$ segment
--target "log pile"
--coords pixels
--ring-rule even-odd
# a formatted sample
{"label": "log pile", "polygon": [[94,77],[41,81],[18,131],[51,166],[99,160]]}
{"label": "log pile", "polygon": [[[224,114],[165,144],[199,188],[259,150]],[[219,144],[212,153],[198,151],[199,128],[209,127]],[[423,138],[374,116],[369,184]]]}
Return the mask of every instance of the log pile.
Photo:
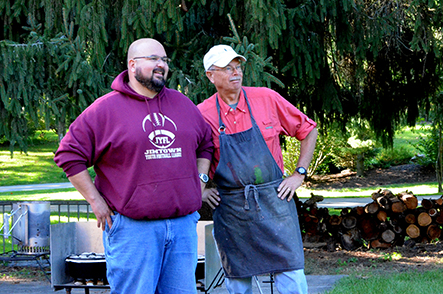
{"label": "log pile", "polygon": [[402,246],[407,238],[417,243],[426,243],[438,239],[443,239],[442,231],[443,221],[443,196],[437,199],[423,199],[420,206],[418,206],[418,199],[413,193],[406,191],[395,195],[390,191],[381,189],[371,195],[372,201],[363,207],[343,208],[339,215],[330,215],[328,208],[318,208],[317,203],[323,200],[322,196],[311,194],[311,198],[304,202],[296,201],[300,224],[304,243],[326,244],[328,250],[335,250],[337,244],[347,250],[354,250],[362,246],[373,248],[387,248],[397,245]]}

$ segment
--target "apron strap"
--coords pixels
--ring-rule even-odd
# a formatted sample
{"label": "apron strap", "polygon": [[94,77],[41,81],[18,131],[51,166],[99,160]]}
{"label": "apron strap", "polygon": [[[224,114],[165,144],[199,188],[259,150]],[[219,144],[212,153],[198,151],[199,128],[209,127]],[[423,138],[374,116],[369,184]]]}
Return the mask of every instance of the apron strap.
{"label": "apron strap", "polygon": [[218,129],[220,134],[225,132],[226,127],[222,121],[220,113],[220,105],[218,101],[218,93],[216,96],[216,104],[219,120],[219,129]]}
{"label": "apron strap", "polygon": [[[224,133],[226,128],[225,124],[222,121],[220,113],[220,105],[218,101],[218,94],[216,94],[216,104],[219,120],[219,133]],[[256,125],[256,122],[253,116],[247,96],[247,95],[244,89],[242,88],[248,108],[250,114],[251,122],[252,125]]]}
{"label": "apron strap", "polygon": [[261,209],[258,199],[258,194],[259,196],[258,190],[256,185],[255,185],[250,184],[246,185],[244,190],[245,200],[245,204],[244,209],[246,210],[250,210],[248,199],[250,191],[252,190],[255,202],[256,202],[256,207],[257,211],[260,211]]}

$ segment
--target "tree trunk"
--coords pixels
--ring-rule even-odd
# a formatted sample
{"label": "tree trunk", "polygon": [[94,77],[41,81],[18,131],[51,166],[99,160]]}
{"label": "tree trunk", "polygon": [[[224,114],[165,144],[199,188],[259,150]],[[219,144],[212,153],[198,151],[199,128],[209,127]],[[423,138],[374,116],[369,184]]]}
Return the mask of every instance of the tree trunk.
{"label": "tree trunk", "polygon": [[423,227],[430,225],[432,221],[432,219],[428,213],[427,212],[423,212],[418,215],[417,220],[418,224]]}
{"label": "tree trunk", "polygon": [[382,240],[386,242],[386,243],[390,243],[394,241],[396,236],[394,232],[391,230],[385,230],[381,235]]}
{"label": "tree trunk", "polygon": [[375,219],[370,217],[364,216],[359,220],[359,227],[361,231],[361,237],[367,240],[371,240],[375,239],[379,236],[379,232],[377,228],[377,224]]}
{"label": "tree trunk", "polygon": [[442,123],[440,123],[439,126],[439,135],[438,150],[436,166],[436,172],[438,184],[438,191],[439,193],[443,193],[443,157],[443,148],[442,129]]}
{"label": "tree trunk", "polygon": [[407,208],[403,201],[396,197],[397,198],[391,198],[391,208],[392,212],[396,213],[400,213],[404,212]]}
{"label": "tree trunk", "polygon": [[428,214],[432,217],[436,217],[438,214],[438,210],[436,208],[432,208],[428,210]]}
{"label": "tree trunk", "polygon": [[334,215],[333,214],[329,220],[329,222],[332,226],[336,226],[340,225],[342,220],[340,216]]}
{"label": "tree trunk", "polygon": [[342,224],[344,228],[348,229],[352,229],[356,227],[357,223],[357,218],[351,215],[348,215],[342,218]]}
{"label": "tree trunk", "polygon": [[66,121],[66,115],[65,111],[62,111],[61,117],[58,119],[57,124],[57,132],[59,140],[60,143],[62,139],[63,139],[66,133],[66,124],[65,119]]}
{"label": "tree trunk", "polygon": [[390,248],[391,246],[391,244],[383,242],[381,242],[381,241],[377,239],[372,241],[371,242],[370,244],[371,248]]}
{"label": "tree trunk", "polygon": [[420,235],[420,230],[416,225],[412,224],[407,227],[406,232],[409,237],[413,239],[418,238]]}
{"label": "tree trunk", "polygon": [[364,176],[364,155],[363,153],[359,153],[357,156],[357,167],[356,165],[357,171],[357,176],[360,177]]}
{"label": "tree trunk", "polygon": [[418,204],[418,200],[416,196],[412,194],[406,193],[402,193],[400,197],[401,199],[405,204],[408,209],[412,210],[417,208]]}
{"label": "tree trunk", "polygon": [[376,200],[380,207],[381,207],[386,210],[390,210],[391,208],[391,203],[389,198],[385,196],[381,196],[383,197],[376,198],[378,199]]}
{"label": "tree trunk", "polygon": [[441,234],[441,230],[439,226],[434,224],[433,224],[429,226],[427,230],[427,236],[431,239],[429,240],[434,240],[439,238]]}
{"label": "tree trunk", "polygon": [[378,212],[379,208],[379,207],[378,203],[374,201],[375,202],[368,203],[365,207],[365,212],[369,214],[374,214]]}
{"label": "tree trunk", "polygon": [[386,221],[388,216],[386,211],[382,210],[381,210],[377,213],[377,217],[381,222],[385,222]]}
{"label": "tree trunk", "polygon": [[440,211],[437,216],[436,215],[435,222],[438,224],[443,225],[443,211]]}
{"label": "tree trunk", "polygon": [[414,224],[416,221],[416,216],[412,213],[410,213],[406,215],[405,218],[405,222],[409,224]]}
{"label": "tree trunk", "polygon": [[427,210],[428,210],[434,207],[432,200],[430,199],[423,199],[421,202],[421,206]]}

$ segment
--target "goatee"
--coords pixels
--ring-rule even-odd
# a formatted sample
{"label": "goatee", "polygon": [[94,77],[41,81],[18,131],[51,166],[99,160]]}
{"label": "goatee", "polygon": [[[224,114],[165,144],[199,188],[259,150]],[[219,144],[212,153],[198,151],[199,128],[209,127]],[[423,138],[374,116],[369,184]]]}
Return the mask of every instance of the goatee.
{"label": "goatee", "polygon": [[146,77],[144,77],[139,69],[137,67],[135,75],[135,79],[141,84],[148,89],[157,93],[161,91],[164,86],[166,81],[163,77],[159,79],[155,79],[154,76],[155,72],[164,74],[165,70],[161,68],[156,68],[154,69],[150,78]]}

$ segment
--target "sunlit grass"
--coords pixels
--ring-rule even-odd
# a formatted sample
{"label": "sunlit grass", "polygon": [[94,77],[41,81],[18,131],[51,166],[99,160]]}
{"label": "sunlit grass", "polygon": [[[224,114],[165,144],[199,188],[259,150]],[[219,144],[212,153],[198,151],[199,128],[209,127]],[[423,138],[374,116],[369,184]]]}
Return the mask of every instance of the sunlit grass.
{"label": "sunlit grass", "polygon": [[414,146],[419,140],[420,136],[425,137],[429,134],[429,131],[431,127],[430,125],[417,125],[414,127],[406,127],[402,130],[397,132],[394,139],[394,148],[403,146],[403,147],[407,149],[415,152],[416,150]]}
{"label": "sunlit grass", "polygon": [[2,150],[0,153],[0,179],[1,185],[19,185],[31,183],[40,183],[63,182],[68,180],[62,177],[62,170],[56,166],[53,160],[54,154],[53,152],[44,152],[40,151],[36,152],[30,151],[27,155],[23,153],[15,153],[13,158],[10,157],[9,151]]}
{"label": "sunlit grass", "polygon": [[311,197],[311,193],[316,195],[320,195],[326,197],[370,197],[372,193],[377,191],[380,189],[387,189],[396,194],[406,191],[406,190],[412,192],[415,196],[432,195],[439,195],[442,193],[438,193],[438,185],[436,181],[432,183],[410,184],[397,184],[382,186],[378,186],[361,188],[329,189],[328,190],[312,189],[302,187],[297,190],[297,196],[301,198],[307,198]]}
{"label": "sunlit grass", "polygon": [[404,273],[392,274],[385,274],[362,276],[351,276],[340,279],[335,285],[333,290],[326,293],[331,294],[354,293],[375,294],[383,293],[396,294],[402,294],[406,293],[411,294],[419,294],[426,293],[435,294],[442,293],[443,285],[443,279],[441,279],[443,272],[443,270],[431,270],[433,271],[419,272],[413,271]]}
{"label": "sunlit grass", "polygon": [[45,201],[68,200],[84,200],[81,194],[73,188],[65,188],[67,189],[46,190],[24,191],[4,192],[0,193],[0,201]]}
{"label": "sunlit grass", "polygon": [[0,186],[21,185],[35,183],[39,184],[44,183],[50,183],[67,182],[68,180],[61,169],[54,163],[54,153],[58,147],[58,142],[57,135],[51,131],[42,131],[37,133],[29,145],[27,154],[19,150],[15,150],[12,158],[8,144],[0,146]]}

